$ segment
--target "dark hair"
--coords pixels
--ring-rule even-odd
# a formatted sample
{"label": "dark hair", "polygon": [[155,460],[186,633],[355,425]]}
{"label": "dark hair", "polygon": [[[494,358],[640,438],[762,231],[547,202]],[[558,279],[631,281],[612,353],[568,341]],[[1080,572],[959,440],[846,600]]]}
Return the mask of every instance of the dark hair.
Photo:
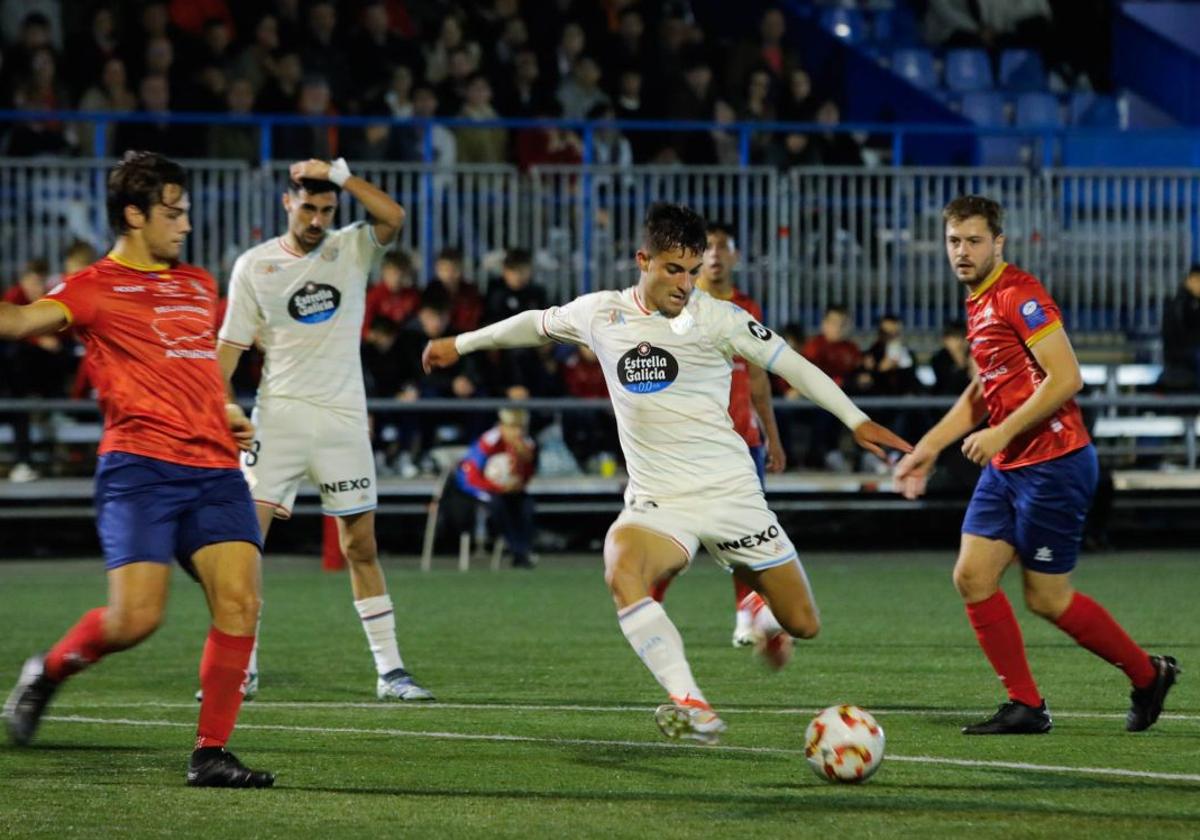
{"label": "dark hair", "polygon": [[723,234],[732,240],[735,235],[733,227],[730,223],[719,220],[712,220],[707,223],[706,230],[706,235],[719,234]]}
{"label": "dark hair", "polygon": [[885,312],[880,316],[879,321],[881,323],[885,321],[892,321],[903,324],[901,317],[894,312]]}
{"label": "dark hair", "polygon": [[123,213],[127,206],[134,206],[148,217],[153,205],[162,202],[164,188],[169,184],[174,184],[186,191],[187,183],[185,171],[179,164],[154,152],[130,150],[126,152],[123,158],[109,173],[107,187],[106,209],[109,223],[116,235],[122,236],[130,229]]}
{"label": "dark hair", "polygon": [[89,242],[79,239],[74,239],[63,251],[62,256],[64,260],[70,259],[74,257],[85,257],[93,262],[96,258],[97,253],[95,248]]}
{"label": "dark hair", "polygon": [[845,304],[837,303],[827,305],[823,317],[827,317],[832,314],[839,314],[845,317],[849,318],[849,309]]}
{"label": "dark hair", "polygon": [[412,272],[413,268],[413,263],[411,257],[407,251],[401,250],[392,250],[384,253],[380,264],[390,265],[404,272]]}
{"label": "dark hair", "polygon": [[943,211],[943,222],[960,221],[973,217],[979,216],[984,218],[992,235],[999,236],[1003,231],[1004,210],[999,203],[983,196],[975,195],[966,195],[955,198],[946,205]]}
{"label": "dark hair", "polygon": [[504,269],[517,269],[532,266],[532,259],[531,254],[527,249],[521,248],[509,248],[506,253],[502,265]]}
{"label": "dark hair", "polygon": [[461,249],[453,246],[446,246],[441,249],[436,256],[436,260],[447,260],[461,264],[463,261],[463,255]]}
{"label": "dark hair", "polygon": [[378,332],[393,336],[398,333],[398,326],[396,322],[386,316],[380,315],[376,315],[372,320],[369,326],[369,331]]}
{"label": "dark hair", "polygon": [[1187,274],[1188,276],[1200,274],[1200,263],[1193,263],[1189,268]]}
{"label": "dark hair", "polygon": [[288,187],[288,191],[294,194],[298,194],[301,190],[311,195],[315,195],[331,192],[336,194],[340,194],[342,188],[331,181],[305,177],[298,180],[289,179]]}
{"label": "dark hair", "polygon": [[51,272],[49,263],[45,258],[35,257],[26,261],[22,271],[22,275],[29,274],[47,275]]}
{"label": "dark hair", "polygon": [[943,326],[942,333],[943,337],[953,336],[966,337],[966,326],[964,322],[960,320],[947,321]]}
{"label": "dark hair", "polygon": [[424,289],[421,295],[419,309],[430,309],[444,315],[450,311],[451,303],[449,294],[441,284],[431,284]]}
{"label": "dark hair", "polygon": [[661,253],[680,250],[698,255],[703,254],[707,246],[705,222],[698,214],[683,205],[659,202],[651,205],[647,212],[643,228],[643,245],[651,257]]}

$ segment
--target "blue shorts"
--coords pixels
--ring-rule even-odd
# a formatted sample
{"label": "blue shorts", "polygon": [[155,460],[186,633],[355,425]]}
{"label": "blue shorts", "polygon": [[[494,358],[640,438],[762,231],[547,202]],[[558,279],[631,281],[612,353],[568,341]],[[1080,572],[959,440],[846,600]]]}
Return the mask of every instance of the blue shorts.
{"label": "blue shorts", "polygon": [[1084,527],[1098,480],[1098,461],[1095,449],[1091,444],[1064,456],[1028,466],[999,471],[991,463],[982,471],[963,521],[961,532],[1006,542],[1014,547],[1024,567],[1042,573],[1065,573],[1071,571],[1076,564]]}
{"label": "blue shorts", "polygon": [[139,560],[169,564],[174,559],[194,577],[191,558],[198,549],[214,543],[237,541],[249,542],[262,549],[262,540],[255,509],[246,480],[237,468],[218,469],[187,466],[127,453],[113,452],[100,456],[95,476],[96,522],[107,571]]}

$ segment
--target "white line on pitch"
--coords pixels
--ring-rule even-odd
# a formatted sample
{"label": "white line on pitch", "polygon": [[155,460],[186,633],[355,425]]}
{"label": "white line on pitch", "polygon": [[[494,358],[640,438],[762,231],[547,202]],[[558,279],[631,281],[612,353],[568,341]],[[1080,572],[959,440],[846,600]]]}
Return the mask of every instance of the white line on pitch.
{"label": "white line on pitch", "polygon": [[[634,712],[643,713],[653,711],[653,706],[612,705],[608,706],[533,704],[450,703],[432,702],[410,703],[315,701],[270,701],[256,700],[247,702],[243,710],[259,708],[362,709],[382,711],[409,710],[440,710],[602,712]],[[55,704],[55,709],[156,708],[169,709],[198,708],[196,701],[69,701]],[[868,711],[879,716],[942,717],[968,717],[981,714],[981,709],[892,709],[872,707]],[[720,712],[728,714],[796,716],[817,714],[819,708],[773,708],[721,706]],[[1082,711],[1065,711],[1056,708],[1051,711],[1056,718],[1124,720],[1126,714]],[[1200,715],[1163,713],[1159,720],[1200,721]]]}
{"label": "white line on pitch", "polygon": [[[275,724],[253,724],[239,723],[237,729],[318,734],[381,735],[442,740],[533,743],[546,745],[620,747],[655,749],[680,749],[717,750],[731,752],[801,756],[803,751],[782,748],[720,745],[704,747],[670,742],[559,738],[494,734],[418,731],[387,728],[335,727],[318,727]],[[907,756],[887,755],[890,761],[987,769],[1009,769],[1084,775],[1097,775],[1169,781],[1200,782],[1200,774],[1172,773],[1101,767],[1080,767],[1001,761],[958,759],[929,756]],[[72,716],[46,716],[44,720],[68,723],[146,727],[194,728],[192,723],[119,718],[114,719]]]}

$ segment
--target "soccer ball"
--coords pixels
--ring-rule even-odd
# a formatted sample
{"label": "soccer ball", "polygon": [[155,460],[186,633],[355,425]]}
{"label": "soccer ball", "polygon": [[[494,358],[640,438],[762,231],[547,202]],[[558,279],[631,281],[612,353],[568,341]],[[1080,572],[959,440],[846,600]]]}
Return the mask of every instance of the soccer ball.
{"label": "soccer ball", "polygon": [[501,487],[508,487],[513,481],[516,471],[513,456],[506,452],[500,452],[488,458],[484,467],[484,475],[492,483]]}
{"label": "soccer ball", "polygon": [[828,781],[842,783],[860,783],[867,780],[878,768],[884,755],[885,737],[883,729],[869,713],[854,705],[840,705],[824,709],[808,725],[805,735],[805,756],[809,765],[818,776]]}

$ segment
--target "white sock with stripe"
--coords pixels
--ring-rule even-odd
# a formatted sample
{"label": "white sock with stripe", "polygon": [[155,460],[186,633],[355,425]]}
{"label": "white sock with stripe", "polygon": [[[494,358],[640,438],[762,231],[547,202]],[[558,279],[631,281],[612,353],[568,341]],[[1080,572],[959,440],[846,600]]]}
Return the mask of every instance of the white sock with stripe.
{"label": "white sock with stripe", "polygon": [[618,620],[622,631],[638,656],[672,698],[678,701],[688,699],[706,702],[694,679],[685,655],[683,640],[661,605],[650,597],[646,598],[618,611]]}
{"label": "white sock with stripe", "polygon": [[395,619],[393,605],[390,595],[386,594],[353,601],[360,617],[376,667],[378,675],[382,676],[403,666],[395,634]]}

